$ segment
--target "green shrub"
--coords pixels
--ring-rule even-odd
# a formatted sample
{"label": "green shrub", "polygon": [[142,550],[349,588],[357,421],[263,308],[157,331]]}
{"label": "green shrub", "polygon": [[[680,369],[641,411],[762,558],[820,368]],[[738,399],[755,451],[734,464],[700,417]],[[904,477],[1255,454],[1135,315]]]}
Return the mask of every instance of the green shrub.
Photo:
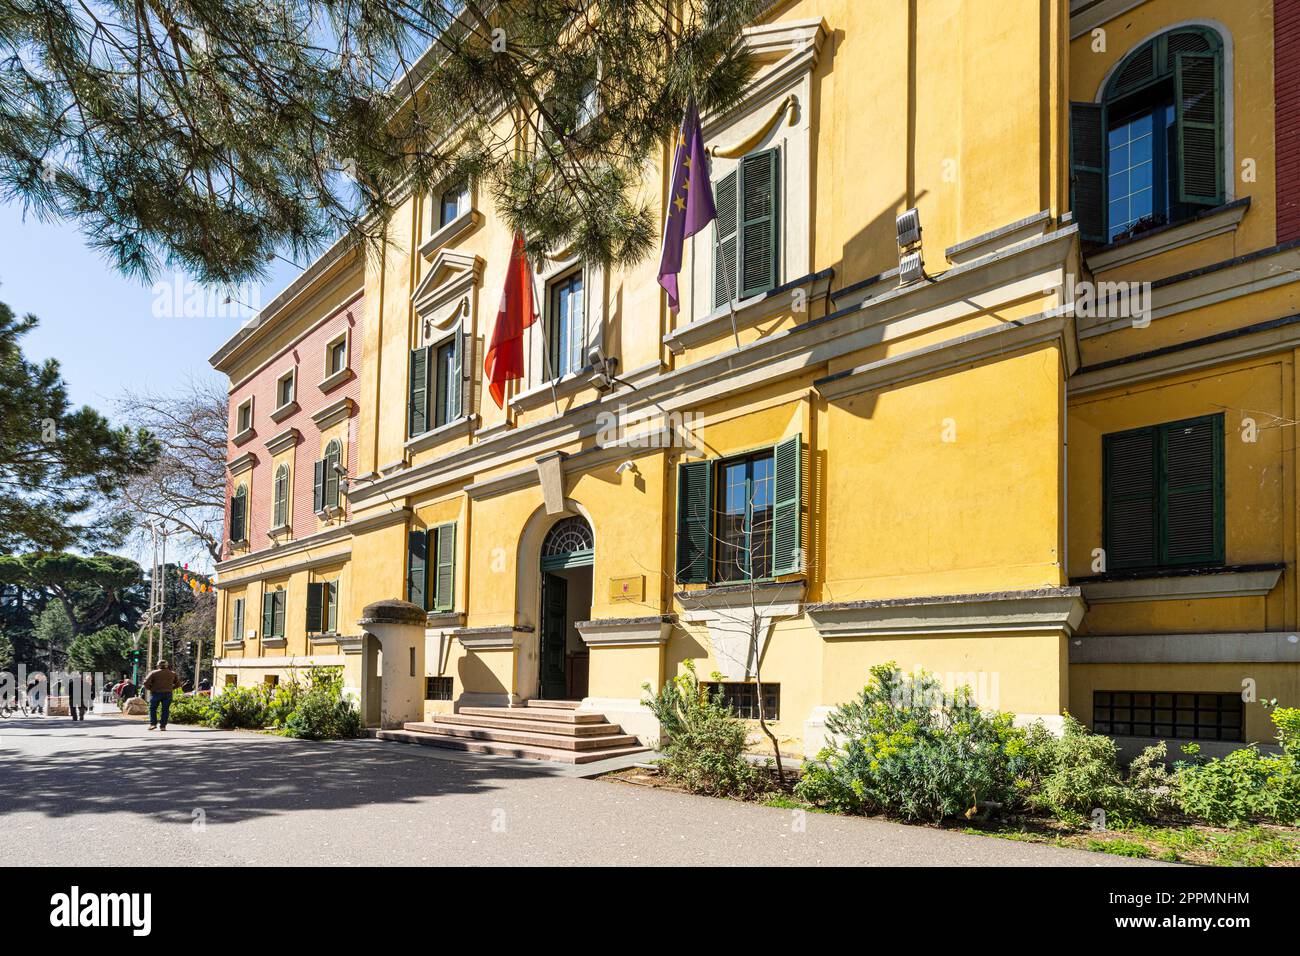
{"label": "green shrub", "polygon": [[1217,826],[1237,826],[1248,821],[1260,819],[1284,825],[1300,824],[1300,708],[1277,708],[1271,714],[1282,750],[1281,755],[1263,754],[1253,745],[1232,752],[1221,759],[1199,759],[1199,747],[1193,744],[1183,748],[1192,760],[1179,763],[1176,775],[1176,795],[1179,806],[1188,815]]}
{"label": "green shrub", "polygon": [[1062,737],[1057,738],[1044,731],[1036,731],[1031,742],[1033,771],[1030,803],[1065,820],[1088,818],[1098,808],[1120,821],[1148,819],[1168,812],[1174,807],[1170,795],[1170,778],[1164,763],[1166,752],[1164,743],[1147,749],[1132,762],[1127,780],[1120,766],[1117,746],[1111,737],[1092,733],[1067,713]]}
{"label": "green shrub", "polygon": [[274,686],[265,685],[258,689],[264,694],[265,700],[264,727],[281,728],[286,726],[288,721],[297,708],[305,692],[304,687],[297,681],[296,676],[288,681],[281,682]]}
{"label": "green shrub", "polygon": [[1032,757],[1026,732],[1013,726],[1011,714],[981,712],[966,687],[948,696],[939,681],[931,674],[904,675],[893,662],[872,668],[872,678],[857,698],[835,709],[826,719],[827,736],[835,742],[806,764],[796,791],[801,798],[836,811],[855,813],[880,812],[903,819],[936,822],[959,815],[971,816],[984,805],[1014,806],[1022,803],[1022,779]]}
{"label": "green shrub", "polygon": [[208,725],[213,713],[213,709],[210,697],[198,694],[185,694],[177,693],[173,697],[170,707],[169,716],[169,721],[178,724],[201,725]]}
{"label": "green shrub", "polygon": [[226,688],[212,700],[212,710],[208,725],[225,729],[260,729],[266,726],[267,708],[267,695],[262,688],[236,686]]}
{"label": "green shrub", "polygon": [[748,736],[748,726],[723,703],[720,689],[710,695],[701,688],[692,661],[685,661],[686,672],[665,683],[656,696],[642,700],[659,721],[664,737],[660,749],[665,755],[658,765],[668,778],[691,792],[722,796],[749,797],[763,790],[761,773],[744,758]]}
{"label": "green shrub", "polygon": [[313,687],[302,695],[295,709],[286,722],[285,729],[290,736],[310,740],[349,739],[361,736],[364,730],[364,723],[358,709],[351,700],[340,699],[340,695],[326,687]]}

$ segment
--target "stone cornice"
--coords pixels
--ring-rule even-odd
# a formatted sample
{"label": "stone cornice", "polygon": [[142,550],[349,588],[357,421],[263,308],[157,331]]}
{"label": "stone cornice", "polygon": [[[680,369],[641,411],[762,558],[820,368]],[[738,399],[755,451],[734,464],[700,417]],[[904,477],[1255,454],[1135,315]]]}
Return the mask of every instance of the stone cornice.
{"label": "stone cornice", "polygon": [[702,319],[677,327],[663,336],[663,342],[675,353],[679,354],[688,348],[732,334],[732,317],[734,316],[737,330],[750,327],[772,316],[790,312],[797,290],[806,290],[805,308],[810,314],[812,304],[825,300],[834,277],[834,270],[827,269],[803,277],[733,305],[717,309]]}
{"label": "stone cornice", "polygon": [[532,627],[503,625],[492,627],[458,628],[450,632],[468,650],[479,651],[513,649],[517,635],[533,633]]}
{"label": "stone cornice", "polygon": [[264,442],[266,450],[273,456],[297,445],[301,439],[301,434],[298,429],[291,427]]}
{"label": "stone cornice", "polygon": [[318,429],[324,430],[350,417],[355,407],[354,401],[348,397],[344,397],[328,405],[312,415],[312,419]]}
{"label": "stone cornice", "polygon": [[1227,569],[1187,575],[1168,575],[1092,581],[1082,580],[1076,581],[1089,605],[1097,604],[1171,600],[1187,600],[1205,598],[1264,597],[1278,584],[1285,566],[1268,568],[1250,569]]}
{"label": "stone cornice", "polygon": [[[265,549],[218,563],[215,568],[218,575],[222,575],[254,565],[275,561],[319,547],[345,541],[351,536],[351,525],[341,525],[328,528],[294,540],[274,549]],[[226,587],[246,578],[229,579],[221,578],[218,586]],[[335,560],[339,555],[346,557],[350,552],[350,547],[342,552],[332,552],[327,560]],[[264,574],[273,574],[280,573],[282,567],[278,564],[274,570],[269,570]]]}
{"label": "stone cornice", "polygon": [[1082,620],[1085,606],[1079,587],[1052,587],[1036,589],[807,605],[806,612],[824,639],[888,636],[917,636],[958,633],[996,633],[1034,631],[1072,632]]}
{"label": "stone cornice", "polygon": [[1300,635],[1293,631],[1278,632],[1165,634],[1147,635],[1105,635],[1079,636],[1069,640],[1069,660],[1071,664],[1212,663],[1300,663]]}
{"label": "stone cornice", "polygon": [[645,617],[612,619],[576,622],[574,626],[579,632],[584,642],[590,647],[659,646],[666,644],[671,634],[675,619],[674,615],[657,615]]}
{"label": "stone cornice", "polygon": [[249,451],[231,460],[227,464],[227,468],[232,477],[240,474],[251,469],[256,463],[258,459],[255,452]]}

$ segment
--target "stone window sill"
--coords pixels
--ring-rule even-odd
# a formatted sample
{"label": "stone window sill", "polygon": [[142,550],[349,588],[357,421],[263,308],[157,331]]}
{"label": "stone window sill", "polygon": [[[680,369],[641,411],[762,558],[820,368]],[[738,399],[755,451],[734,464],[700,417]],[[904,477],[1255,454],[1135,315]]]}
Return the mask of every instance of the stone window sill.
{"label": "stone window sill", "polygon": [[1266,564],[1205,568],[1175,569],[1164,571],[1120,572],[1089,578],[1074,579],[1073,583],[1080,586],[1084,598],[1089,604],[1126,603],[1145,601],[1186,600],[1203,598],[1260,597],[1267,595],[1278,584],[1286,564]]}
{"label": "stone window sill", "polygon": [[239,432],[234,435],[231,440],[237,446],[242,446],[255,437],[256,433],[252,426]]}
{"label": "stone window sill", "polygon": [[528,411],[542,406],[556,398],[566,398],[588,387],[595,388],[591,382],[592,366],[586,366],[579,370],[568,374],[554,381],[554,390],[551,382],[546,382],[519,394],[510,401],[511,407],[517,411]]}
{"label": "stone window sill", "polygon": [[422,451],[434,446],[449,438],[467,434],[471,426],[477,419],[477,415],[472,413],[437,427],[407,440],[404,446],[408,452],[414,453]]}
{"label": "stone window sill", "polygon": [[299,410],[300,406],[296,401],[291,401],[271,412],[270,416],[273,421],[279,423],[290,417]]}
{"label": "stone window sill", "polygon": [[1157,227],[1134,237],[1100,247],[1085,256],[1088,266],[1096,274],[1146,259],[1201,240],[1236,231],[1250,204],[1250,197],[1244,198],[1205,211],[1190,219]]}
{"label": "stone window sill", "polygon": [[435,231],[420,247],[420,253],[427,258],[432,258],[438,250],[447,245],[481,223],[483,218],[481,213],[473,209],[469,209],[444,226]]}
{"label": "stone window sill", "polygon": [[319,390],[323,393],[328,393],[349,380],[353,374],[351,368],[345,367],[329,375],[318,384]]}
{"label": "stone window sill", "polygon": [[263,639],[262,644],[263,648],[284,648],[287,644],[287,639],[282,636],[268,636]]}

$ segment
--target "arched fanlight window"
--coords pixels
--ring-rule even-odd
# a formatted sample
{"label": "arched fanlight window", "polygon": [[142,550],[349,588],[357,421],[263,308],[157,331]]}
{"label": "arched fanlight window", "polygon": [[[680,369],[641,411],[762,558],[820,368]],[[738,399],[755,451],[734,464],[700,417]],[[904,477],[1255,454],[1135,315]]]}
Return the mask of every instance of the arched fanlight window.
{"label": "arched fanlight window", "polygon": [[1217,31],[1203,26],[1179,27],[1150,39],[1129,53],[1113,72],[1098,103],[1071,103],[1072,208],[1085,240],[1108,243],[1125,239],[1160,226],[1185,220],[1204,209],[1224,203],[1225,173],[1223,42]]}
{"label": "arched fanlight window", "polygon": [[570,567],[579,567],[592,565],[594,556],[594,535],[588,522],[582,516],[572,516],[557,522],[547,534],[542,544],[541,555],[543,568],[549,570]]}
{"label": "arched fanlight window", "polygon": [[288,525],[289,469],[287,464],[282,464],[276,469],[273,486],[273,528],[278,529]]}

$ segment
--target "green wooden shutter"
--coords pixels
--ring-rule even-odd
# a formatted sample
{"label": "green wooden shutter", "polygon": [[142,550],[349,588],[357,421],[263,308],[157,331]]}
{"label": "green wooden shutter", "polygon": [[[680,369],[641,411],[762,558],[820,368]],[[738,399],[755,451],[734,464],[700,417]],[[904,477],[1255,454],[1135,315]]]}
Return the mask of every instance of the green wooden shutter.
{"label": "green wooden shutter", "polygon": [[245,540],[246,536],[246,510],[247,498],[246,494],[241,494],[237,491],[231,500],[230,513],[230,540],[237,542]]}
{"label": "green wooden shutter", "polygon": [[804,570],[802,543],[802,436],[797,434],[778,443],[774,450],[773,548],[772,575],[777,576],[799,573]]}
{"label": "green wooden shutter", "polygon": [[273,595],[274,599],[273,602],[274,614],[272,626],[272,632],[275,637],[283,637],[285,633],[286,591],[282,590],[278,590]]}
{"label": "green wooden shutter", "polygon": [[319,582],[309,582],[307,596],[306,628],[309,633],[318,633],[324,631],[323,620],[323,584]]}
{"label": "green wooden shutter", "polygon": [[1223,415],[1215,415],[1163,425],[1160,429],[1160,461],[1163,480],[1160,513],[1160,563],[1165,567],[1223,562]]}
{"label": "green wooden shutter", "polygon": [[331,633],[337,633],[338,591],[338,581],[327,582],[325,589],[326,607],[325,619],[323,623],[324,630]]}
{"label": "green wooden shutter", "polygon": [[745,157],[740,167],[740,287],[739,298],[743,299],[769,290],[777,284],[779,253],[778,229],[779,153],[775,148]]}
{"label": "green wooden shutter", "polygon": [[323,511],[326,505],[325,492],[325,473],[328,462],[324,459],[314,462],[313,489],[313,511],[319,513]]}
{"label": "green wooden shutter", "polygon": [[709,583],[709,560],[711,551],[712,501],[711,495],[712,461],[695,461],[678,464],[676,579],[679,583]]}
{"label": "green wooden shutter", "polygon": [[411,530],[408,537],[407,585],[407,601],[422,608],[426,608],[427,560],[428,536],[424,530]]}
{"label": "green wooden shutter", "polygon": [[1103,513],[1106,571],[1153,566],[1157,561],[1158,489],[1157,428],[1145,428],[1103,436]]}
{"label": "green wooden shutter", "polygon": [[322,498],[324,505],[334,508],[339,507],[339,473],[333,466],[341,461],[341,452],[337,443],[331,442],[322,466],[323,474],[323,493]]}
{"label": "green wooden shutter", "polygon": [[412,350],[409,373],[408,417],[408,437],[412,437],[425,433],[429,428],[429,401],[431,365],[429,347]]}
{"label": "green wooden shutter", "polygon": [[1179,202],[1215,206],[1222,202],[1224,173],[1222,160],[1223,152],[1221,69],[1221,51],[1211,53],[1178,52],[1175,62],[1175,102],[1178,152]]}
{"label": "green wooden shutter", "polygon": [[434,531],[434,563],[435,569],[432,602],[432,610],[451,611],[454,606],[455,558],[455,538],[456,526],[453,522],[438,526]]}
{"label": "green wooden shutter", "polygon": [[463,416],[464,373],[463,375],[465,337],[459,330],[455,335],[451,367],[450,380],[448,384],[447,415],[448,421],[454,421]]}
{"label": "green wooden shutter", "polygon": [[737,190],[738,172],[732,172],[717,182],[715,189],[715,207],[717,215],[714,224],[715,233],[714,256],[714,286],[713,305],[715,309],[725,305],[736,296],[737,230]]}
{"label": "green wooden shutter", "polygon": [[273,635],[274,619],[274,592],[264,592],[262,604],[262,632],[261,636],[265,638]]}
{"label": "green wooden shutter", "polygon": [[1101,103],[1071,102],[1070,111],[1071,208],[1083,240],[1097,242],[1107,242],[1106,191],[1104,144],[1105,109]]}
{"label": "green wooden shutter", "polygon": [[244,640],[244,622],[245,598],[237,598],[233,603],[232,626],[231,640],[240,641]]}

